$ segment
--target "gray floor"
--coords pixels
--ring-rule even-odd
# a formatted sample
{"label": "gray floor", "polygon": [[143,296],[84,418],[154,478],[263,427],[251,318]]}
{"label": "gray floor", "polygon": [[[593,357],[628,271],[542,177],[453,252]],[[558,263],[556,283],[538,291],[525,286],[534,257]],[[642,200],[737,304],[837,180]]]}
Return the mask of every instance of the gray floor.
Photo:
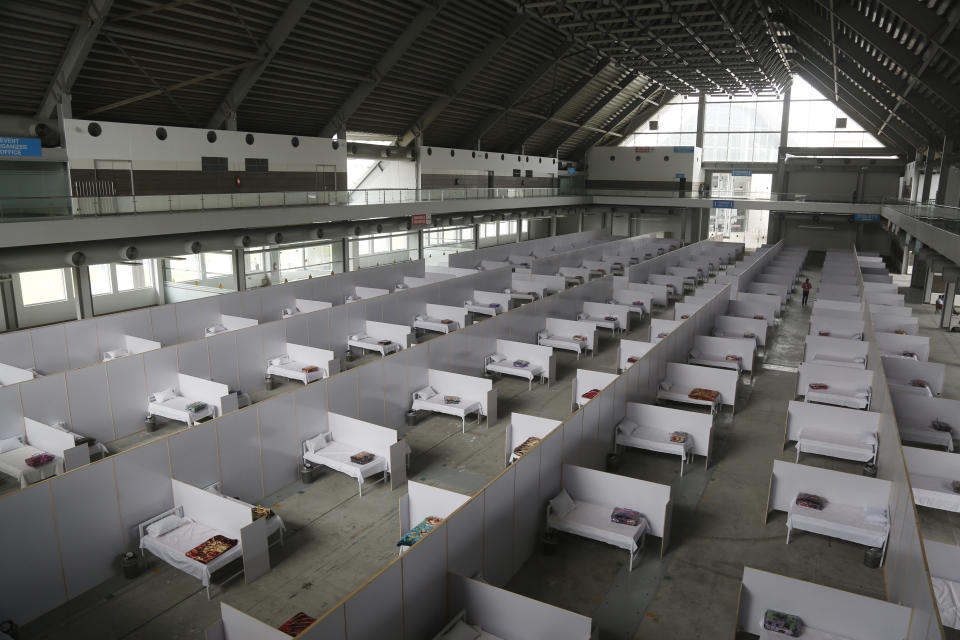
{"label": "gray floor", "polygon": [[[787,402],[792,398],[810,311],[800,309],[798,293],[769,346],[766,367],[759,370],[752,386],[741,384],[737,414],[718,419],[712,465],[692,464],[681,480],[676,457],[629,450],[624,454],[619,473],[675,486],[673,538],[665,558],[658,558],[659,541],[652,538],[640,565],[628,574],[623,551],[575,537],[562,537],[556,556],[545,556],[539,549],[507,586],[511,590],[594,617],[604,639],[712,637],[734,632],[739,578],[744,564],[875,597],[884,597],[881,572],[863,566],[863,547],[809,534],[797,535],[787,548],[783,514],[772,514],[767,525],[762,520],[773,459],[794,459],[793,446],[782,451]],[[331,472],[310,485],[296,484],[264,501],[282,514],[289,528],[285,547],[274,549],[272,573],[250,585],[233,582],[209,602],[197,581],[165,565],[154,565],[138,579],[107,584],[28,625],[25,638],[197,638],[202,629],[217,618],[220,599],[276,626],[298,610],[319,616],[394,558],[399,529],[397,501],[401,493],[381,484],[366,488],[360,499],[353,479]],[[477,491],[503,468],[504,432],[511,410],[564,420],[570,413],[572,378],[577,367],[615,372],[616,342],[604,331],[598,355],[577,361],[575,355],[558,352],[558,380],[549,387],[537,385],[528,393],[526,381],[510,378],[497,381],[501,417],[495,424],[470,427],[464,436],[456,419],[435,415],[404,435],[414,452],[410,478],[463,493]],[[859,465],[810,455],[803,462],[858,473]],[[956,523],[934,518],[939,537],[953,536]],[[646,341],[650,326],[646,321],[625,336]],[[940,336],[960,366],[953,337]],[[672,309],[656,314],[672,318]]]}

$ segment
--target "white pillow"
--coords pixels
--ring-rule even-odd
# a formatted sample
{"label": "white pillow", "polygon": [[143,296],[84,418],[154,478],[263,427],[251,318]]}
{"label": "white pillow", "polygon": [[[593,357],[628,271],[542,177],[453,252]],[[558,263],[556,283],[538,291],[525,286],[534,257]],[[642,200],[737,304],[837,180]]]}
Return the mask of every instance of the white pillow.
{"label": "white pillow", "polygon": [[469,306],[474,304],[473,300],[467,299],[464,304]]}
{"label": "white pillow", "polygon": [[481,637],[481,633],[476,629],[466,624],[461,620],[460,620],[443,636],[444,640],[476,640]]}
{"label": "white pillow", "polygon": [[868,389],[857,389],[856,392],[856,397],[861,398],[869,398],[870,394],[870,390]]}
{"label": "white pillow", "polygon": [[119,349],[110,350],[106,351],[104,355],[109,359],[114,359],[129,354],[125,348],[117,348]]}
{"label": "white pillow", "polygon": [[151,524],[146,529],[147,535],[154,537],[159,537],[184,525],[188,521],[176,515],[168,515],[162,519]]}
{"label": "white pillow", "polygon": [[620,432],[628,436],[633,435],[640,426],[633,421],[628,419],[625,419],[620,422],[619,428]]}
{"label": "white pillow", "polygon": [[363,339],[367,337],[366,334],[358,333],[350,336],[350,340],[357,341],[363,340]]}
{"label": "white pillow", "polygon": [[283,355],[271,359],[268,364],[275,365],[280,365],[288,363],[291,361],[289,355]]}
{"label": "white pillow", "polygon": [[23,446],[20,435],[4,439],[0,439],[0,453],[4,453],[15,450]]}
{"label": "white pillow", "polygon": [[565,489],[561,489],[559,494],[549,501],[549,503],[553,511],[558,517],[563,518],[576,508],[576,504],[566,491]]}
{"label": "white pillow", "polygon": [[325,448],[329,443],[329,431],[318,435],[306,441],[305,444],[307,451],[311,453]]}
{"label": "white pillow", "polygon": [[213,334],[226,331],[226,329],[222,324],[218,324],[207,327],[206,332],[209,334]]}
{"label": "white pillow", "polygon": [[668,391],[672,388],[673,384],[673,383],[668,380],[664,380],[659,383],[659,388],[664,391]]}
{"label": "white pillow", "polygon": [[859,440],[863,444],[872,445],[877,442],[877,436],[875,432],[865,431],[861,433]]}
{"label": "white pillow", "polygon": [[428,386],[416,392],[415,396],[419,399],[427,400],[437,395],[437,391],[431,386]]}
{"label": "white pillow", "polygon": [[690,356],[695,359],[700,359],[703,354],[702,353],[699,349],[693,348],[690,353]]}
{"label": "white pillow", "polygon": [[496,354],[491,355],[491,361],[497,363],[502,362],[506,360],[506,356],[503,355],[498,353],[494,353]]}
{"label": "white pillow", "polygon": [[854,360],[855,363],[863,363],[865,362],[865,358],[861,357],[856,357]]}
{"label": "white pillow", "polygon": [[888,519],[886,511],[884,508],[876,507],[868,507],[865,511],[865,522],[873,524],[886,524]]}
{"label": "white pillow", "polygon": [[175,398],[177,394],[174,388],[170,388],[164,389],[153,394],[153,402],[162,403]]}
{"label": "white pillow", "polygon": [[416,321],[423,321],[425,320],[425,316],[423,315],[417,315],[415,318]]}

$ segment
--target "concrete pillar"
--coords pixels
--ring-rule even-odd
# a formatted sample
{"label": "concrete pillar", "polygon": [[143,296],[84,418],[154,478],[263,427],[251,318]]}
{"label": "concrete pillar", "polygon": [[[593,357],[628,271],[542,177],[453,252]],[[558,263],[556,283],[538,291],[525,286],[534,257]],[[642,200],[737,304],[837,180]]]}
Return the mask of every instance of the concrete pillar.
{"label": "concrete pillar", "polygon": [[950,173],[950,154],[952,151],[954,141],[949,138],[945,137],[943,143],[941,157],[938,187],[935,198],[936,205],[941,205],[946,204],[946,199]]}
{"label": "concrete pillar", "polygon": [[5,331],[12,331],[19,328],[19,324],[16,309],[13,287],[13,275],[0,276],[0,316],[3,319]]}
{"label": "concrete pillar", "polygon": [[910,284],[911,288],[922,288],[926,277],[926,263],[921,259],[919,251],[914,253],[913,271],[912,271]]}
{"label": "concrete pillar", "polygon": [[[788,144],[789,121],[791,94],[791,85],[787,84],[784,92],[778,155],[777,167],[773,182],[772,195],[785,192],[787,188],[786,181],[785,161],[786,157],[785,150]],[[771,236],[768,232],[768,241]]]}
{"label": "concrete pillar", "polygon": [[422,187],[422,183],[421,179],[422,173],[422,134],[414,138],[415,164],[415,179],[416,199],[420,201],[420,191]]}
{"label": "concrete pillar", "polygon": [[246,278],[246,268],[244,250],[242,247],[233,249],[232,255],[234,272],[236,279],[236,291],[244,291],[247,289]]}
{"label": "concrete pillar", "polygon": [[71,268],[75,296],[74,300],[77,320],[93,317],[94,311],[92,297],[92,291],[89,272],[89,268],[85,266]]}
{"label": "concrete pillar", "polygon": [[903,252],[901,265],[900,274],[906,274],[909,266],[909,258],[911,250],[910,248],[911,242],[911,236],[909,232],[906,232],[905,239],[903,246]]}
{"label": "concrete pillar", "polygon": [[958,281],[960,278],[960,269],[952,267],[946,267],[943,271],[943,276],[945,285],[944,298],[944,305],[940,315],[939,326],[944,329],[949,330],[951,326]]}
{"label": "concrete pillar", "polygon": [[935,144],[928,141],[925,157],[924,177],[920,199],[920,203],[925,203],[929,200],[933,173],[934,163]]}
{"label": "concrete pillar", "polygon": [[549,236],[557,236],[557,213],[555,212],[549,219]]}
{"label": "concrete pillar", "polygon": [[349,258],[348,251],[349,245],[347,237],[343,237],[341,240],[341,252],[342,268],[342,272],[345,273],[349,271]]}
{"label": "concrete pillar", "polygon": [[237,116],[236,112],[232,112],[225,118],[224,125],[225,129],[233,131],[237,131]]}
{"label": "concrete pillar", "polygon": [[578,215],[578,232],[582,232],[584,229],[584,214],[583,210],[581,210]]}
{"label": "concrete pillar", "polygon": [[[424,238],[423,229],[421,228],[417,230],[417,259],[421,261],[424,259]],[[473,235],[475,244],[478,234],[477,225],[474,225],[474,231]]]}
{"label": "concrete pillar", "polygon": [[782,239],[783,230],[784,214],[779,212],[770,212],[768,222],[767,243],[772,244],[778,242]]}
{"label": "concrete pillar", "polygon": [[926,271],[923,283],[923,294],[922,301],[924,304],[928,304],[932,293],[932,289],[935,273],[935,264],[931,261],[925,263]]}

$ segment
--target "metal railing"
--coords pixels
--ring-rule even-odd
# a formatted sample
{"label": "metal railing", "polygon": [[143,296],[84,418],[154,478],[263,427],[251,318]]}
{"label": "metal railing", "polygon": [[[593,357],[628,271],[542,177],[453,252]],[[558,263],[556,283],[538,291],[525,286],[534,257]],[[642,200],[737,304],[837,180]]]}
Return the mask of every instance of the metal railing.
{"label": "metal railing", "polygon": [[950,223],[960,221],[960,207],[931,204],[922,204],[915,202],[891,198],[884,200],[883,204],[905,215],[930,222],[931,224],[946,223]]}
{"label": "metal railing", "polygon": [[212,193],[140,196],[136,195],[70,196],[0,198],[0,220],[15,220],[71,216],[94,216],[157,213],[172,213],[229,209],[276,207],[378,205],[459,200],[504,199],[561,196],[559,188],[475,188],[413,189],[331,190],[240,193]]}

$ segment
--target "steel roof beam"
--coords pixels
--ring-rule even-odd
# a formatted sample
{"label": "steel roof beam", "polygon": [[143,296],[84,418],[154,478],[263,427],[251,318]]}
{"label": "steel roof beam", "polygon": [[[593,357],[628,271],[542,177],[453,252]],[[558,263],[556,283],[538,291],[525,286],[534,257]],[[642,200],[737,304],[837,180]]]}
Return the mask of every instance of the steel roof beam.
{"label": "steel roof beam", "polygon": [[[639,116],[643,114],[656,112],[667,98],[668,93],[661,85],[651,85],[629,103],[611,120],[604,125],[609,131],[616,131],[625,120],[632,115]],[[584,142],[577,146],[574,156],[581,150],[591,146],[602,146],[609,136],[609,134],[591,135]],[[655,106],[655,110],[650,112],[646,109],[649,104]],[[660,103],[653,102],[658,95],[662,97]],[[629,131],[629,125],[623,131]]]}
{"label": "steel roof beam", "polygon": [[348,121],[352,117],[405,53],[416,41],[444,6],[447,0],[436,0],[426,4],[374,66],[368,79],[361,81],[335,112],[335,114],[320,131],[320,137],[331,137],[347,125]]}
{"label": "steel roof beam", "polygon": [[[576,119],[576,122],[581,125],[586,125],[615,99],[623,93],[639,76],[636,72],[626,76],[619,81],[616,87],[610,90],[596,101],[587,111]],[[563,134],[559,141],[555,145],[551,143],[549,149],[552,151],[561,147],[577,130]]]}
{"label": "steel roof beam", "polygon": [[258,62],[243,69],[238,76],[207,123],[207,128],[218,128],[226,121],[235,115],[242,102],[259,79],[287,38],[296,26],[301,18],[310,7],[312,0],[290,0],[283,12],[253,57],[257,58]]}
{"label": "steel roof beam", "polygon": [[35,114],[35,118],[43,120],[52,117],[57,104],[61,102],[64,96],[69,94],[81,70],[113,4],[113,0],[89,0],[82,15],[82,21],[77,24],[52,80]]}
{"label": "steel roof beam", "polygon": [[494,111],[487,115],[471,133],[461,139],[460,146],[464,148],[472,148],[475,144],[479,149],[481,137],[517,104],[526,93],[551,71],[565,53],[571,49],[573,45],[572,41],[566,41],[555,49],[550,59],[544,61],[529,74],[524,80],[508,97],[504,108]]}
{"label": "steel roof beam", "polygon": [[429,127],[432,123],[446,108],[495,57],[503,46],[525,25],[529,17],[525,14],[517,14],[505,27],[502,33],[497,34],[452,83],[447,96],[437,98],[405,132],[398,138],[398,146],[403,147],[408,146]]}

